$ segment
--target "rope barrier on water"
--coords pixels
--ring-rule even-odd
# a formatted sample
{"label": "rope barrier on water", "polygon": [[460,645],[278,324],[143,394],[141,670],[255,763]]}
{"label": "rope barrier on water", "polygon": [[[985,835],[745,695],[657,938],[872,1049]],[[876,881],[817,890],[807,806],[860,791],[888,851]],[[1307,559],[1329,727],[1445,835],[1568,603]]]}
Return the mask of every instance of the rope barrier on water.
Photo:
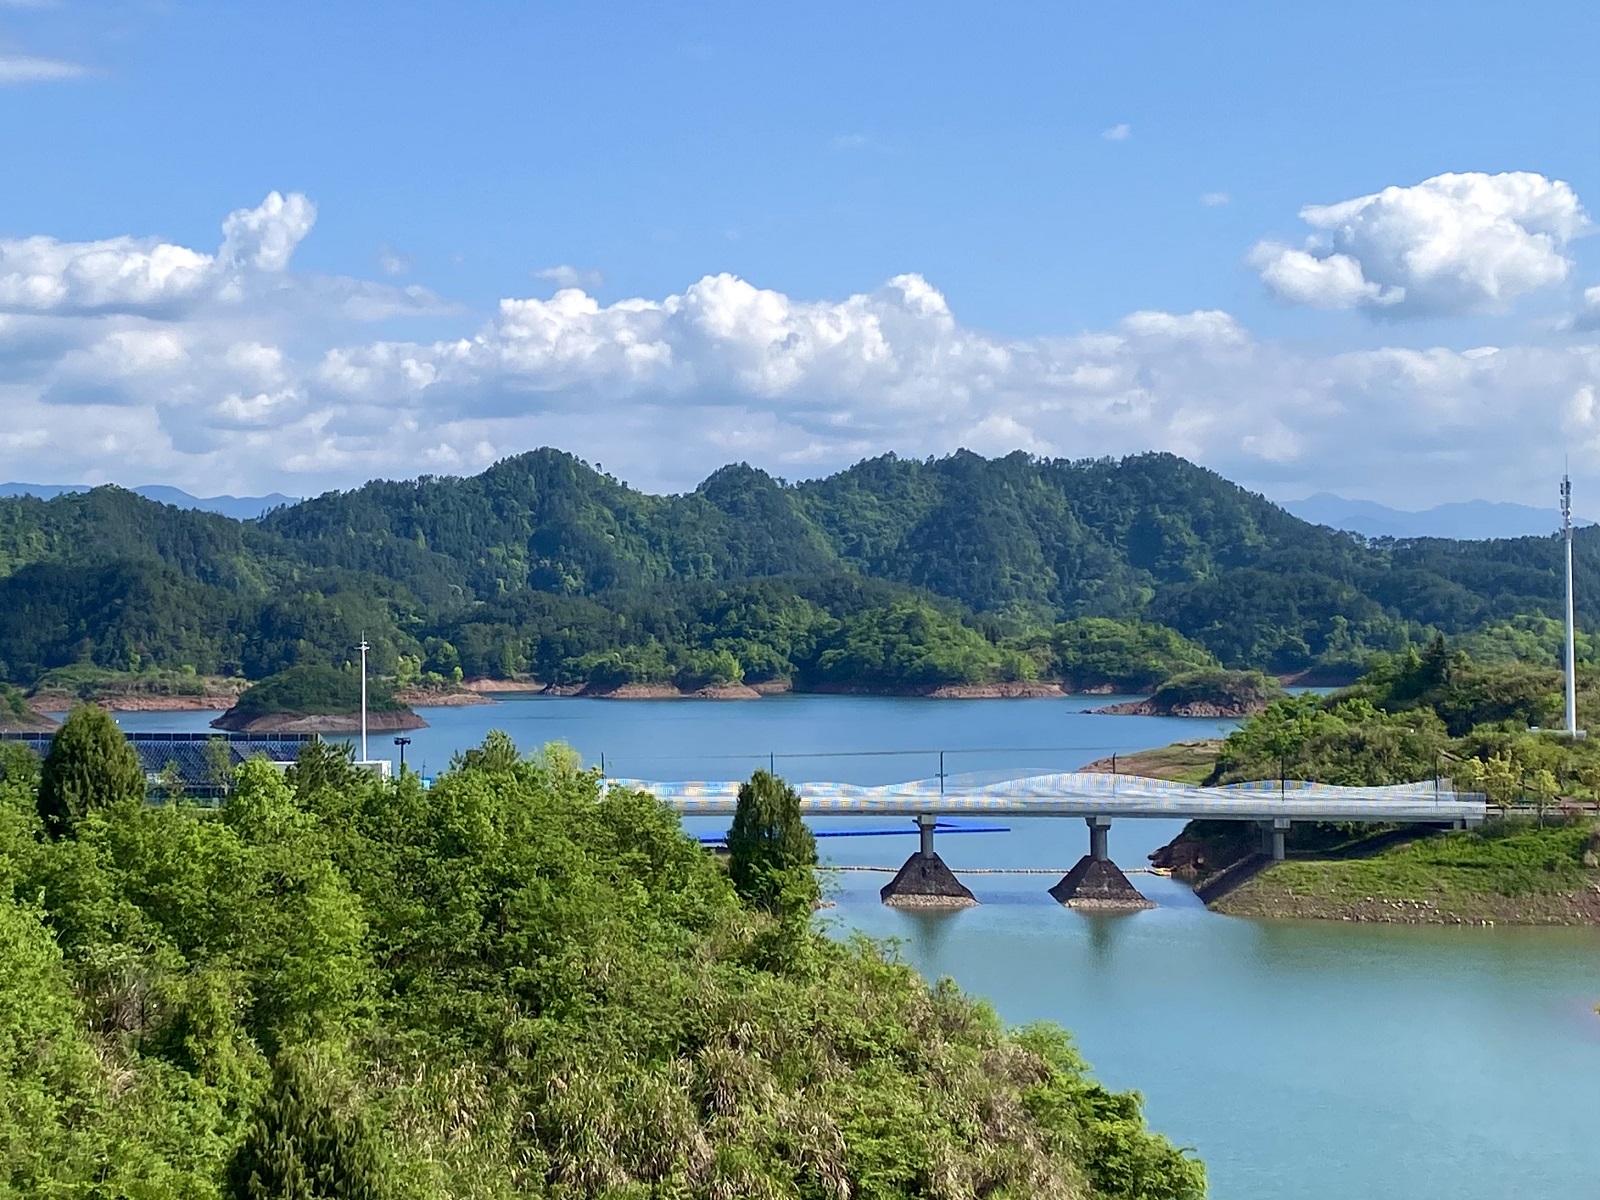
{"label": "rope barrier on water", "polygon": [[[1043,875],[1060,876],[1068,873],[1071,868],[972,868],[950,867],[955,874],[988,875]],[[896,866],[819,864],[819,869],[846,872],[859,872],[897,874],[903,867]],[[1123,875],[1146,874],[1161,877],[1170,877],[1171,872],[1157,868],[1123,868]]]}
{"label": "rope barrier on water", "polygon": [[1058,753],[1112,750],[1112,746],[1103,743],[1059,746],[1024,746],[900,749],[889,750],[752,752],[733,754],[662,755],[634,754],[623,756],[623,761],[669,762],[674,761],[751,761],[807,759],[832,759],[948,755],[1044,753]]}

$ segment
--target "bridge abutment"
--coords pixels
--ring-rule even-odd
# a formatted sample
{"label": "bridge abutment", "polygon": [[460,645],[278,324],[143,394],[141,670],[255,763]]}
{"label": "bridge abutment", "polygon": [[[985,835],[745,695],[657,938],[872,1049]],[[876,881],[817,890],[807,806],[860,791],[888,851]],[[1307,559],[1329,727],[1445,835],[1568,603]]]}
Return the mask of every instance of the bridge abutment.
{"label": "bridge abutment", "polygon": [[1085,818],[1090,833],[1090,851],[1050,890],[1050,894],[1065,906],[1088,911],[1134,911],[1156,907],[1138,891],[1110,858],[1108,848],[1108,836],[1112,819],[1102,816],[1090,816]]}
{"label": "bridge abutment", "polygon": [[938,818],[927,814],[919,814],[916,819],[919,831],[919,850],[910,856],[891,882],[879,890],[883,904],[898,907],[940,909],[951,909],[975,906],[978,902],[972,892],[962,884],[934,850],[934,832]]}

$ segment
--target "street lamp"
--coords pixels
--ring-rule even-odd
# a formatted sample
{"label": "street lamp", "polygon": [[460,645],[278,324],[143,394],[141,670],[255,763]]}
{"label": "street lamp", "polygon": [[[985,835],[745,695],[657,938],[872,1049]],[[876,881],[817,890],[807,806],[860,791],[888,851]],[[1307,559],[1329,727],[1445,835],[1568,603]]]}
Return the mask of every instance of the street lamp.
{"label": "street lamp", "polygon": [[405,749],[411,742],[411,738],[403,736],[397,736],[392,740],[399,749],[400,762],[399,767],[399,772],[403,776],[405,772]]}
{"label": "street lamp", "polygon": [[368,744],[367,678],[367,657],[370,647],[363,634],[362,640],[357,648],[361,654],[361,750],[363,763],[369,761]]}

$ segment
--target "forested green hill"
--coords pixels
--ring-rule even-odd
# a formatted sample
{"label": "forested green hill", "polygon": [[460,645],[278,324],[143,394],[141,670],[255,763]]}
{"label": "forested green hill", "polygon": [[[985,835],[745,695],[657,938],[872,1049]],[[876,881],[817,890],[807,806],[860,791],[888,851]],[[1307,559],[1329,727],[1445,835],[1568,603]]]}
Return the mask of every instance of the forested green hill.
{"label": "forested green hill", "polygon": [[[547,681],[716,683],[739,679],[890,688],[1008,679],[1071,678],[1087,628],[1102,677],[1112,648],[1148,644],[1151,625],[1177,631],[1170,670],[1214,663],[1288,673],[1314,668],[1347,673],[1370,652],[1561,611],[1558,538],[1481,542],[1367,540],[1308,524],[1217,475],[1166,453],[1080,462],[958,453],[938,461],[878,457],[827,478],[790,485],[743,464],[723,468],[685,495],[645,495],[561,451],[543,449],[506,460],[475,477],[379,482],[279,509],[255,523],[169,508],[112,487],[45,501],[0,499],[0,677],[28,685],[48,670],[84,662],[115,670],[162,668],[263,676],[302,661],[342,662],[364,631],[377,647],[379,669],[396,674],[532,674]],[[1600,629],[1600,528],[1578,533],[1579,623]],[[1132,686],[1149,664],[1102,681]]]}

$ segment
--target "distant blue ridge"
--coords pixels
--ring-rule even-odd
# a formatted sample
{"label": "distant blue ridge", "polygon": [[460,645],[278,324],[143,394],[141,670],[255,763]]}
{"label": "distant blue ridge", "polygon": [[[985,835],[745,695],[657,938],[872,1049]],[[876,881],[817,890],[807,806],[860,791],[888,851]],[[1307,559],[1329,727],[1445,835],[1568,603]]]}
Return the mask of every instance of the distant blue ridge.
{"label": "distant blue ridge", "polygon": [[[1301,500],[1280,502],[1280,507],[1303,520],[1372,537],[1428,537],[1470,540],[1549,536],[1560,530],[1561,518],[1558,509],[1476,500],[1443,504],[1421,511],[1400,510],[1370,501],[1350,499],[1329,493],[1319,493]],[[1574,517],[1574,524],[1585,525],[1593,523]]]}
{"label": "distant blue ridge", "polygon": [[[145,485],[129,489],[150,500],[182,509],[212,512],[238,520],[254,519],[277,506],[298,503],[296,498],[279,493],[255,497],[237,497],[230,495],[207,497],[197,497],[176,488],[160,485]],[[64,494],[91,490],[89,485],[59,485],[10,482],[0,484],[0,498],[30,496],[48,500]]]}

